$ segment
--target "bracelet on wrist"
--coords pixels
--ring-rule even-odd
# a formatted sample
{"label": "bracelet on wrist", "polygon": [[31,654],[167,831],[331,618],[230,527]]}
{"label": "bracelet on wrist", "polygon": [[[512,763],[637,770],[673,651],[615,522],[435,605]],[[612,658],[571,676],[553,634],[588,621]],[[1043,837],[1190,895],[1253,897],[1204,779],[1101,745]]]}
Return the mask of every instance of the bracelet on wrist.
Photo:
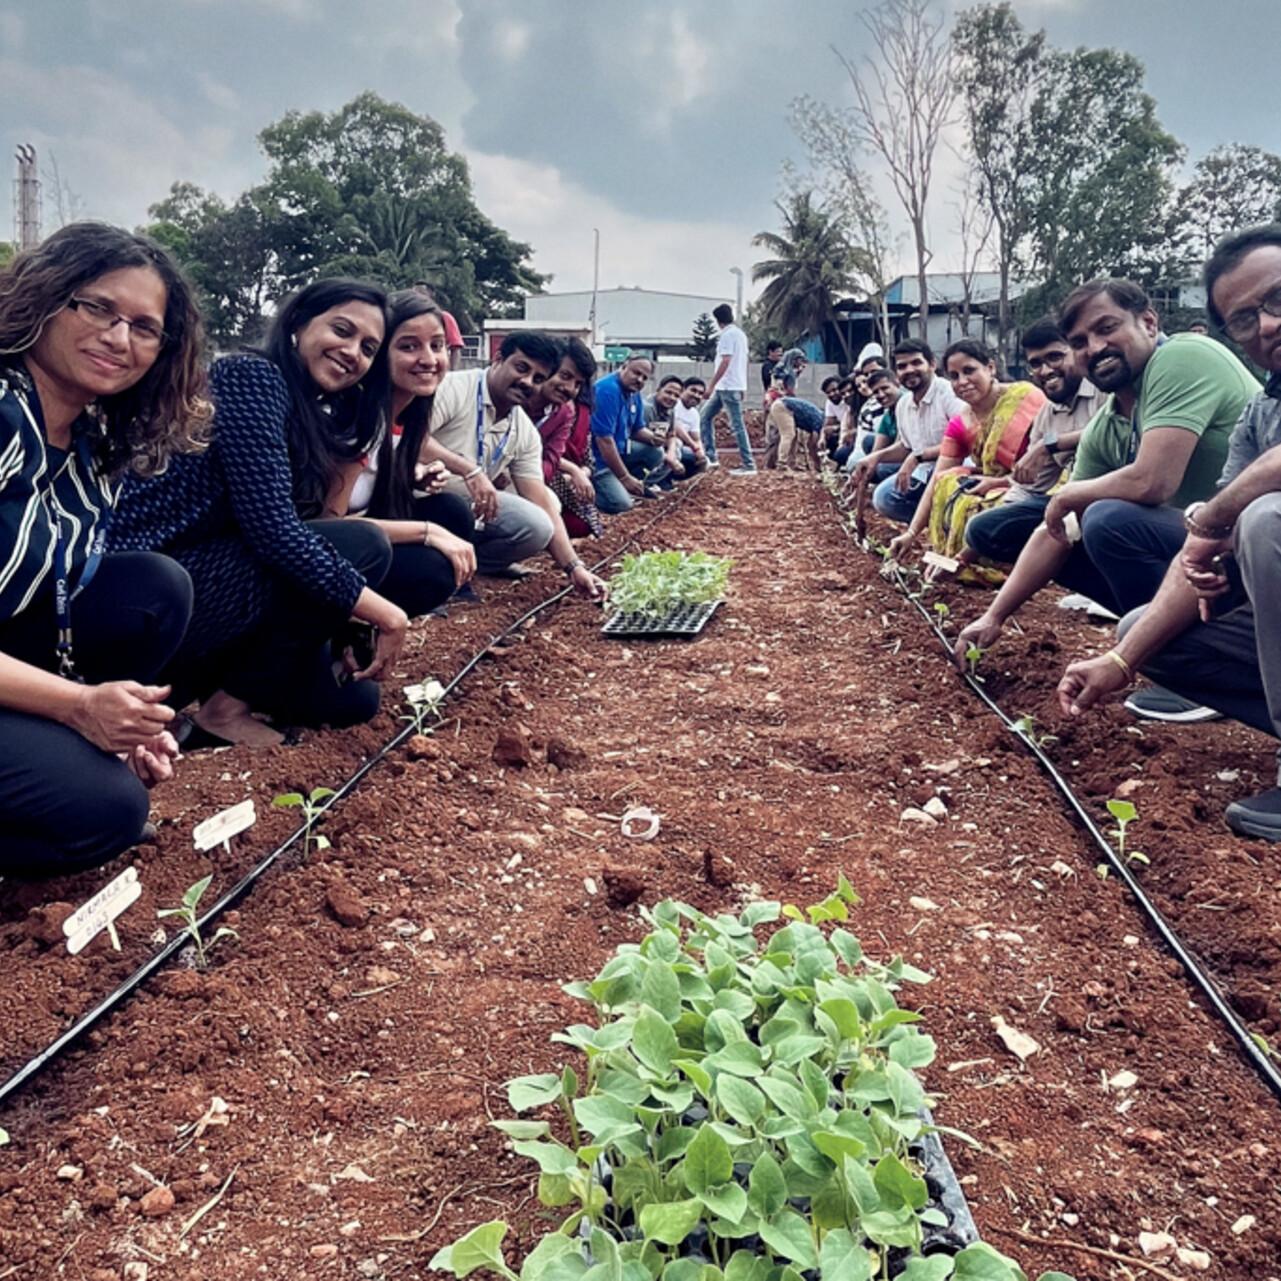
{"label": "bracelet on wrist", "polygon": [[483,469],[479,464],[470,471],[464,475],[463,479],[465,483],[478,476],[483,474]]}
{"label": "bracelet on wrist", "polygon": [[1209,540],[1221,540],[1230,536],[1233,531],[1233,526],[1214,526],[1203,523],[1199,518],[1201,512],[1207,504],[1203,502],[1195,502],[1185,509],[1184,516],[1185,528],[1194,535]]}
{"label": "bracelet on wrist", "polygon": [[1133,684],[1136,678],[1132,666],[1115,648],[1105,652],[1105,657],[1112,661],[1124,674],[1128,683]]}
{"label": "bracelet on wrist", "polygon": [[581,567],[585,564],[580,558],[576,558],[566,565],[561,566],[562,571],[568,576],[571,576],[577,568]]}

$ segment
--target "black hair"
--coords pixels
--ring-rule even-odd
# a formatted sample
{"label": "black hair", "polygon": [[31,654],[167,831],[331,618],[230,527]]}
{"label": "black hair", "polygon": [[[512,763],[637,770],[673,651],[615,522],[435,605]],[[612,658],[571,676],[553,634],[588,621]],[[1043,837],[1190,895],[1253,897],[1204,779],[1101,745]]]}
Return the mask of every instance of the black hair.
{"label": "black hair", "polygon": [[1024,331],[1021,338],[1021,345],[1025,351],[1047,347],[1053,344],[1066,342],[1058,321],[1051,315],[1045,315],[1032,322]]}
{"label": "black hair", "polygon": [[874,355],[869,357],[859,365],[858,372],[862,372],[866,374],[870,374],[871,370],[867,370],[863,367],[873,363],[876,368],[884,369],[888,367],[886,360],[881,356]]}
{"label": "black hair", "polygon": [[518,351],[531,360],[546,365],[552,373],[560,365],[561,345],[548,334],[541,331],[514,331],[505,336],[499,350],[499,360],[505,360]]}
{"label": "black hair", "polygon": [[942,362],[945,369],[949,359],[954,355],[966,355],[984,364],[996,364],[996,355],[987,344],[975,338],[964,337],[951,343],[944,352]]}
{"label": "black hair", "polygon": [[769,340],[766,345],[766,352],[768,353],[777,349],[781,351],[784,347],[784,344],[778,340]]}
{"label": "black hair", "polygon": [[658,384],[656,390],[660,390],[667,385],[674,383],[683,386],[683,383],[680,377],[675,375],[669,375],[662,378]]}
{"label": "black hair", "polygon": [[841,386],[841,380],[834,375],[830,375],[821,381],[820,390],[826,392],[828,388],[834,384]]}
{"label": "black hair", "polygon": [[927,342],[921,339],[908,338],[897,343],[893,349],[892,355],[896,359],[900,356],[920,354],[932,367],[934,364],[934,356],[932,350]]}
{"label": "black hair", "polygon": [[561,359],[570,359],[581,379],[581,386],[575,402],[590,409],[594,408],[594,381],[597,370],[597,362],[589,347],[577,337],[571,336],[563,342]]}
{"label": "black hair", "polygon": [[720,304],[713,311],[713,318],[723,326],[733,323],[734,315],[732,307],[728,304]]}
{"label": "black hair", "polygon": [[869,391],[883,381],[895,381],[894,376],[891,371],[886,368],[882,368],[874,370],[866,376]]}
{"label": "black hair", "polygon": [[[399,445],[395,444],[390,403],[392,389],[389,376],[388,410],[383,435],[378,450],[375,484],[369,507],[371,513],[386,519],[409,519],[412,513],[415,472],[421,448],[428,430],[435,395],[414,397],[401,414],[400,421],[403,429]],[[387,338],[385,345],[389,350],[397,331],[409,321],[425,315],[434,315],[444,328],[441,309],[427,292],[417,287],[395,293],[388,300]]]}
{"label": "black hair", "polygon": [[1203,279],[1207,297],[1206,308],[1209,317],[1216,327],[1223,328],[1224,321],[1213,300],[1213,288],[1221,276],[1236,266],[1254,249],[1270,246],[1281,246],[1281,221],[1256,225],[1228,235],[1218,242],[1205,266]]}
{"label": "black hair", "polygon": [[706,380],[700,377],[694,376],[684,380],[682,384],[683,390],[695,386],[706,388]]}
{"label": "black hair", "polygon": [[358,384],[334,395],[322,395],[293,345],[297,333],[314,318],[345,303],[358,302],[373,306],[387,320],[387,296],[379,286],[346,278],[325,278],[309,284],[288,298],[277,313],[261,347],[256,350],[279,368],[290,394],[291,408],[285,426],[293,480],[293,495],[296,509],[303,518],[314,518],[323,512],[340,465],[355,461],[368,453],[377,442],[388,398],[389,381],[386,341],[382,342],[370,366]]}
{"label": "black hair", "polygon": [[1142,287],[1130,280],[1111,277],[1100,277],[1078,286],[1067,296],[1060,310],[1060,326],[1065,336],[1073,327],[1080,312],[1088,302],[1104,293],[1117,305],[1137,316],[1152,309],[1150,299]]}

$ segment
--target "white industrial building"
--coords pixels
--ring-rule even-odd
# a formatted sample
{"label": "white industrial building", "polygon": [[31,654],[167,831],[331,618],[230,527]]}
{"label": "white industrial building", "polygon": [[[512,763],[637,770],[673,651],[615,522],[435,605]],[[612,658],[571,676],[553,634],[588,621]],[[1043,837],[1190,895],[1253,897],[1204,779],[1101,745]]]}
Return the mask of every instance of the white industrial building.
{"label": "white industrial building", "polygon": [[525,300],[525,320],[551,330],[592,329],[592,305],[595,298],[595,337],[597,349],[625,347],[652,355],[683,354],[690,344],[696,319],[724,303],[734,304],[732,298],[619,287],[608,289],[532,295]]}

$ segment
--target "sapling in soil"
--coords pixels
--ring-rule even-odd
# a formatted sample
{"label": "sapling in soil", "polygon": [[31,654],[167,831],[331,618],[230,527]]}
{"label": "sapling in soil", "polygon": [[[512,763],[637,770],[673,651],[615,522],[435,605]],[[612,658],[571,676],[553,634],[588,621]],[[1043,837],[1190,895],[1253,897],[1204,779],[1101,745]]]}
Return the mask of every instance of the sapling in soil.
{"label": "sapling in soil", "polygon": [[981,680],[977,673],[978,666],[982,659],[985,652],[984,648],[974,645],[970,645],[965,652],[965,658],[968,674],[975,679]]}
{"label": "sapling in soil", "polygon": [[682,606],[703,604],[723,598],[732,561],[702,552],[655,551],[637,555],[624,555],[621,568],[610,582],[610,604],[619,611],[663,617]]}
{"label": "sapling in soil", "polygon": [[1117,838],[1117,850],[1120,857],[1128,864],[1138,862],[1144,865],[1150,864],[1149,858],[1141,852],[1127,848],[1127,826],[1138,817],[1137,808],[1127,800],[1112,799],[1107,802],[1108,811],[1116,821],[1117,827],[1113,829],[1111,834]]}
{"label": "sapling in soil", "polygon": [[212,879],[212,873],[190,886],[184,893],[181,906],[157,911],[157,918],[177,917],[191,939],[195,952],[197,967],[202,970],[207,969],[209,952],[224,937],[239,938],[237,932],[229,927],[221,926],[207,942],[202,939],[199,923],[199,904]]}
{"label": "sapling in soil", "polygon": [[296,792],[281,794],[273,798],[272,805],[279,808],[301,808],[304,818],[304,842],[307,850],[323,851],[330,848],[331,843],[325,835],[317,833],[313,834],[313,827],[327,808],[326,802],[335,795],[334,789],[326,787],[315,787],[308,793]]}
{"label": "sapling in soil", "polygon": [[[429,680],[422,683],[405,687],[403,692],[409,708],[409,713],[401,715],[399,719],[413,725],[416,733],[422,734],[434,732],[444,718],[439,708],[445,696],[444,687],[437,680]],[[428,718],[433,722],[428,725]]]}

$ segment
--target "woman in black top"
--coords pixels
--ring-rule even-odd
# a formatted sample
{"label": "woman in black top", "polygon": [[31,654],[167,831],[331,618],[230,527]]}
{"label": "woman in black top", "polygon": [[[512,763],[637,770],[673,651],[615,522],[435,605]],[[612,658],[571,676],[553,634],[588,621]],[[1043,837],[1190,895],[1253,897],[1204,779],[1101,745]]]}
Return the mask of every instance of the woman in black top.
{"label": "woman in black top", "polygon": [[176,746],[166,727],[172,719],[168,687],[154,683],[182,639],[191,608],[191,584],[185,572],[166,557],[148,553],[102,554],[121,471],[148,476],[165,467],[180,451],[197,449],[211,412],[204,395],[201,324],[188,285],[163,249],[146,238],[100,224],[80,223],[62,229],[0,271],[0,875],[34,877],[95,866],[137,843],[148,815],[147,787],[171,776]]}
{"label": "woman in black top", "polygon": [[[209,371],[216,412],[210,447],[201,456],[178,459],[160,476],[126,485],[112,544],[164,551],[190,572],[196,592],[192,625],[171,672],[180,699],[201,698],[195,742],[232,741],[263,745],[280,742],[280,734],[254,717],[255,712],[292,725],[351,725],[371,718],[379,705],[378,677],[389,672],[404,642],[408,621],[404,611],[374,590],[391,564],[387,535],[371,523],[324,518],[347,470],[376,446],[387,396],[386,299],[382,289],[360,282],[332,279],[309,284],[281,307],[261,350],[223,357]],[[377,629],[372,650],[353,662],[335,638],[353,618]]]}

